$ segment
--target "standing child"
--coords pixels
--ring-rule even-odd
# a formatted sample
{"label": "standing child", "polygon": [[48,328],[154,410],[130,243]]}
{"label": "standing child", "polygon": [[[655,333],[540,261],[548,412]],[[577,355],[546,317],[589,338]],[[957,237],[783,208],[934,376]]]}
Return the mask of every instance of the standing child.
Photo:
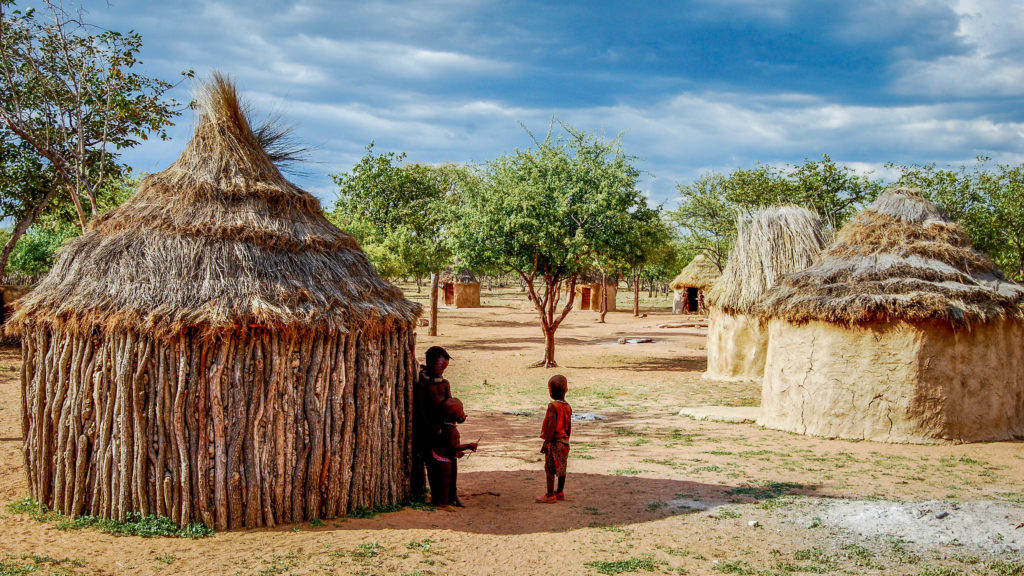
{"label": "standing child", "polygon": [[457,398],[449,398],[441,404],[442,422],[435,431],[430,446],[430,455],[427,461],[427,468],[433,506],[442,507],[452,504],[458,507],[464,507],[457,494],[457,462],[467,450],[475,452],[479,445],[475,442],[463,444],[456,426],[466,421],[466,416],[462,402]]}
{"label": "standing child", "polygon": [[[569,440],[571,433],[572,408],[565,400],[568,385],[567,380],[563,375],[554,375],[548,381],[549,394],[553,401],[549,403],[542,427],[541,437],[544,441],[541,452],[545,454],[546,493],[535,500],[540,503],[553,503],[559,500],[564,500],[564,488],[568,455],[570,450]],[[557,475],[557,492],[555,488],[555,479]]]}

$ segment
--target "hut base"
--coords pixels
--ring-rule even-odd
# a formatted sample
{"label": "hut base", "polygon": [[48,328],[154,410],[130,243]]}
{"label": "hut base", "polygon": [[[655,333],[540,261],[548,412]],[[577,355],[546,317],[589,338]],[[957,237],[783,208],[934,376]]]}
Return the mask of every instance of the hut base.
{"label": "hut base", "polygon": [[93,515],[124,520],[128,513],[164,515],[180,525],[201,521],[218,529],[265,526],[341,516],[352,510],[397,502],[410,496],[413,463],[411,425],[413,382],[416,370],[411,324],[389,332],[278,335],[259,328],[214,338],[184,335],[165,341],[129,332],[80,334],[42,326],[22,338],[24,455],[31,494],[36,500],[67,515]]}
{"label": "hut base", "polygon": [[971,331],[955,331],[945,325],[896,323],[849,327],[814,321],[800,326],[775,318],[768,324],[769,344],[763,384],[761,426],[806,434],[887,442],[928,443],[1006,440],[1024,434],[1024,356],[1019,342],[1024,341],[1024,321],[999,321],[974,327]]}
{"label": "hut base", "polygon": [[710,309],[707,346],[708,360],[707,371],[703,374],[703,379],[725,381],[760,381],[763,375],[768,336],[768,332],[758,317],[742,314],[730,314],[716,307]]}

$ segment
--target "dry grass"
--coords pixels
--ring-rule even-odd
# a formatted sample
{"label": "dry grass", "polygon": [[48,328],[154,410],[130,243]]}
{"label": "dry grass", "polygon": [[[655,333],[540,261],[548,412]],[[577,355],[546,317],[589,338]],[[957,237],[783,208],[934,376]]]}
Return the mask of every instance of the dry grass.
{"label": "dry grass", "polygon": [[989,259],[972,248],[967,234],[958,224],[948,221],[938,208],[911,189],[891,189],[882,195],[874,204],[842,228],[836,240],[813,266],[783,279],[765,298],[758,311],[765,317],[782,317],[794,322],[817,320],[847,324],[900,320],[919,322],[934,321],[960,327],[1007,317],[1021,317],[1024,287],[1005,280]]}
{"label": "dry grass", "polygon": [[316,198],[287,181],[273,162],[290,156],[275,148],[270,155],[263,147],[281,142],[279,129],[252,128],[231,81],[218,74],[202,89],[195,133],[179,159],[166,170],[143,178],[137,193],[120,207],[96,219],[87,232],[64,248],[51,272],[31,295],[23,299],[8,326],[15,334],[30,331],[33,324],[47,324],[82,333],[95,329],[139,331],[167,338],[191,329],[208,334],[229,332],[254,324],[283,332],[315,330],[344,331],[353,328],[412,321],[421,309],[380,278],[353,238],[326,221]]}
{"label": "dry grass", "polygon": [[737,223],[737,238],[722,276],[708,293],[708,303],[731,313],[749,314],[768,289],[774,285],[782,275],[809,267],[828,241],[819,217],[809,210],[794,206],[776,206],[759,210],[747,218],[740,218]]}
{"label": "dry grass", "polygon": [[706,290],[714,284],[717,279],[721,276],[721,272],[715,264],[706,259],[704,255],[700,254],[695,257],[680,273],[670,284],[672,290],[682,290],[688,287],[693,287],[702,290]]}

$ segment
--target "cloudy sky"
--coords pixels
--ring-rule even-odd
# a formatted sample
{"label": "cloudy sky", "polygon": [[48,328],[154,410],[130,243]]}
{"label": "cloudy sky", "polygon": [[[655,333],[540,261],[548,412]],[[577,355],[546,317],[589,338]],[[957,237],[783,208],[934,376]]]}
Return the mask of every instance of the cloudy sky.
{"label": "cloudy sky", "polygon": [[[170,80],[187,68],[204,77],[213,69],[231,74],[259,112],[278,112],[297,126],[297,138],[317,148],[296,181],[329,204],[335,197],[328,174],[349,170],[372,140],[379,151],[405,151],[412,162],[481,162],[532,143],[520,124],[542,134],[553,115],[589,132],[622,133],[624,146],[647,174],[641,186],[653,203],[672,202],[676,186],[709,171],[727,172],[760,162],[786,165],[828,154],[835,160],[885,177],[884,162],[960,164],[984,154],[1004,163],[1024,163],[1024,2],[1009,0],[904,0],[882,1],[762,0],[585,2],[491,0],[299,1],[247,0],[93,1],[87,3],[89,21],[112,30],[139,32],[144,38],[143,71]],[[168,143],[148,143],[126,156],[141,171],[160,171],[176,158],[191,130],[191,113],[185,113]],[[173,96],[188,101],[192,85],[178,87]]]}

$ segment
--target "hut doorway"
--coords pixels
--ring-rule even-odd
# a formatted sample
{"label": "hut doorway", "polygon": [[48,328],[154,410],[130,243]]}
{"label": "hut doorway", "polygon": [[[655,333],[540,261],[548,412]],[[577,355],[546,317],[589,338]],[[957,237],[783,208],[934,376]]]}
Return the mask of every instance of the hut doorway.
{"label": "hut doorway", "polygon": [[588,286],[581,289],[581,302],[580,309],[585,310],[590,310],[591,290]]}
{"label": "hut doorway", "polygon": [[455,298],[455,289],[454,284],[450,283],[444,283],[444,304],[447,306],[453,306]]}
{"label": "hut doorway", "polygon": [[699,289],[695,287],[688,287],[686,290],[686,300],[687,312],[692,313],[697,312],[699,308]]}

